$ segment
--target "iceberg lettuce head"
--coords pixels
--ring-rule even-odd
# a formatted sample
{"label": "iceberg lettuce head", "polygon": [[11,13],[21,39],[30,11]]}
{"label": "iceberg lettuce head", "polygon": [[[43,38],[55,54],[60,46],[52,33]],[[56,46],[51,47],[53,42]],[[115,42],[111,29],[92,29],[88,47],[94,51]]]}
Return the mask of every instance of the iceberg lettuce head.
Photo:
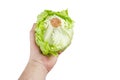
{"label": "iceberg lettuce head", "polygon": [[56,12],[51,10],[44,10],[42,13],[37,16],[37,20],[35,30],[35,39],[36,43],[39,47],[42,52],[42,54],[48,56],[53,55],[57,56],[57,55],[68,47],[71,43],[71,42],[73,35],[73,23],[74,23],[72,19],[70,18],[68,14],[68,10],[64,10]]}

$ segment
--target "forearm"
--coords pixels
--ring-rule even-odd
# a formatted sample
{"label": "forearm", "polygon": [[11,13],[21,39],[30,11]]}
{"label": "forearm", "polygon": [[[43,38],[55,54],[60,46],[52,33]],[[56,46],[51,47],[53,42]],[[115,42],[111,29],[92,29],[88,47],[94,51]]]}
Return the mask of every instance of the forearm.
{"label": "forearm", "polygon": [[38,63],[33,61],[29,61],[25,69],[19,79],[20,80],[45,80],[46,76],[48,72],[47,71],[44,67],[43,65],[39,64]]}

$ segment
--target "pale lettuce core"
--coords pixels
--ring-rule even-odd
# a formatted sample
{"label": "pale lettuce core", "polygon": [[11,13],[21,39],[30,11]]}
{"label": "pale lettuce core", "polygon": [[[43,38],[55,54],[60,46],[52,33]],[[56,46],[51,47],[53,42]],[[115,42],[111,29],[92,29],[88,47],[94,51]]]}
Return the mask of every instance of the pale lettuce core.
{"label": "pale lettuce core", "polygon": [[[61,52],[67,48],[71,43],[71,42],[73,35],[73,20],[69,17],[68,12],[68,10],[64,10],[59,12],[55,12],[50,10],[45,10],[40,14],[38,15],[36,24],[35,33],[35,38],[36,44],[40,47],[40,51],[41,50],[43,55],[48,55],[46,56],[52,55],[56,55],[54,56],[58,55],[59,52]],[[61,21],[61,25],[57,26],[59,27],[54,27],[53,24],[52,26],[50,20],[54,18],[56,18],[60,20]]]}

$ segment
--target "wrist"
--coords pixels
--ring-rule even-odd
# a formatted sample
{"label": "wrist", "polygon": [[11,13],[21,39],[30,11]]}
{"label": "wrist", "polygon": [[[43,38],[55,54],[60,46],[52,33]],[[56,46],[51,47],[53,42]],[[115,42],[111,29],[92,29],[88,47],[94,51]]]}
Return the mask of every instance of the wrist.
{"label": "wrist", "polygon": [[30,65],[42,72],[45,77],[48,73],[48,71],[42,63],[35,60],[31,60],[31,58],[28,63]]}
{"label": "wrist", "polygon": [[38,65],[38,62],[30,60],[27,65],[25,69],[21,75],[19,79],[20,80],[45,80],[46,77],[48,72],[47,71],[45,67],[41,64],[39,63]]}

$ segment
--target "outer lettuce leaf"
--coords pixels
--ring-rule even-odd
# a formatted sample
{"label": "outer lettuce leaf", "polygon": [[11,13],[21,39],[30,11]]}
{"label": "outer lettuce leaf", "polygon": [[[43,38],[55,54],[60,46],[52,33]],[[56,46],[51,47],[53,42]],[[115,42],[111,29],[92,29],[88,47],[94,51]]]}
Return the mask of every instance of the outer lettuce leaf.
{"label": "outer lettuce leaf", "polygon": [[[66,49],[70,44],[72,39],[73,33],[72,29],[73,27],[73,20],[69,17],[68,12],[68,10],[64,10],[59,12],[55,12],[50,10],[44,10],[42,13],[37,16],[37,19],[35,31],[35,38],[36,44],[40,47],[40,51],[41,50],[43,55],[48,55],[46,56],[54,55],[54,56],[58,55],[58,53]],[[45,36],[47,29],[50,30],[45,26],[45,22],[50,16],[54,16],[55,15],[59,17],[65,21],[66,22],[64,23],[68,25],[63,27],[65,28],[61,28],[58,30],[57,29],[56,35],[54,32],[50,33],[51,37],[50,35],[49,37],[46,41],[45,38],[47,36]],[[60,37],[65,39],[67,40],[65,44],[67,45],[62,44],[58,44],[60,43],[60,38],[59,36],[62,36]],[[57,32],[61,33],[59,35]],[[64,36],[61,35],[63,34]],[[58,42],[57,40],[58,38]],[[62,40],[61,38],[61,42]]]}

